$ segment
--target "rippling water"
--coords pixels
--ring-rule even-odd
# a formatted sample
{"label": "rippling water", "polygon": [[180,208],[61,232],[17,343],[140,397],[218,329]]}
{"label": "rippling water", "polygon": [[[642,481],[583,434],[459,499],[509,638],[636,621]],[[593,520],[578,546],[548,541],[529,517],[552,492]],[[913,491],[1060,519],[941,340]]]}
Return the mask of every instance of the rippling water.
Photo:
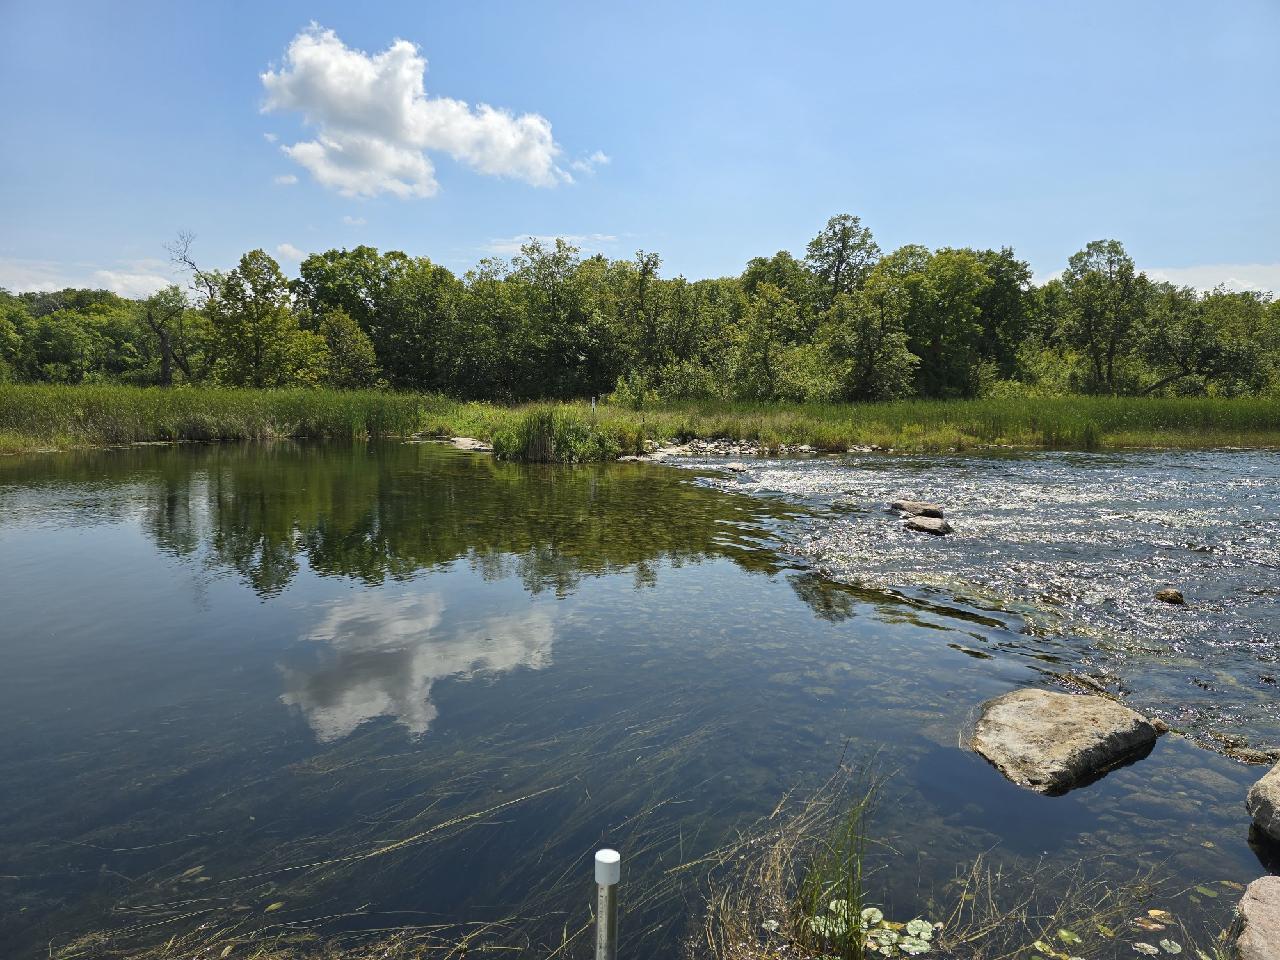
{"label": "rippling water", "polygon": [[[1276,552],[1276,461],[1266,454],[814,459],[752,462],[744,476],[634,464],[525,468],[429,444],[279,444],[131,448],[0,460],[0,955],[45,958],[91,930],[148,943],[230,917],[251,926],[332,932],[520,917],[513,941],[548,947],[589,921],[590,852],[608,844],[625,854],[624,955],[676,956],[706,893],[698,858],[772,812],[783,795],[826,781],[842,757],[875,758],[888,780],[873,825],[880,839],[874,895],[891,915],[915,916],[980,854],[1023,872],[1028,863],[1153,866],[1220,895],[1189,906],[1216,923],[1236,891],[1276,858],[1251,841],[1242,797],[1259,770],[1169,735],[1146,758],[1061,798],[1018,789],[961,744],[966,725],[985,698],[1084,670],[1165,713],[1269,742]],[[945,541],[906,533],[882,505],[904,494],[942,500],[959,532]],[[1188,593],[1187,609],[1154,605],[1151,591],[1170,582]]]}
{"label": "rippling water", "polygon": [[[719,472],[704,479],[709,486],[806,504],[815,511],[791,525],[785,535],[791,548],[833,578],[859,586],[956,597],[1014,616],[1027,642],[999,642],[991,653],[1037,658],[1089,676],[1195,736],[1268,748],[1280,747],[1280,455],[1269,450],[964,456],[853,455],[837,458],[747,461],[745,473]],[[908,531],[886,505],[898,498],[929,500],[943,505],[956,533],[943,539]],[[1189,602],[1183,608],[1156,601],[1153,593],[1168,585],[1182,590]],[[720,461],[686,459],[683,466],[717,469]]]}

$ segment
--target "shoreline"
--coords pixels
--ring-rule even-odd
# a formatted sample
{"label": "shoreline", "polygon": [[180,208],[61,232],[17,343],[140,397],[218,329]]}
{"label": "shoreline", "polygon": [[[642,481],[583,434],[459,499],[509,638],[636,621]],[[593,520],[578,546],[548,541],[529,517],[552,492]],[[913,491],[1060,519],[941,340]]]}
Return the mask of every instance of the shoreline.
{"label": "shoreline", "polygon": [[1280,398],[1199,399],[1072,396],[1015,399],[921,400],[871,404],[745,404],[706,400],[637,410],[610,403],[542,403],[505,406],[483,401],[458,401],[436,395],[367,391],[0,385],[0,454],[36,453],[157,443],[291,439],[344,440],[470,437],[492,446],[500,458],[526,462],[588,462],[651,456],[656,448],[693,444],[729,456],[882,452],[941,454],[1004,450],[1012,452],[1138,450],[1280,449]]}

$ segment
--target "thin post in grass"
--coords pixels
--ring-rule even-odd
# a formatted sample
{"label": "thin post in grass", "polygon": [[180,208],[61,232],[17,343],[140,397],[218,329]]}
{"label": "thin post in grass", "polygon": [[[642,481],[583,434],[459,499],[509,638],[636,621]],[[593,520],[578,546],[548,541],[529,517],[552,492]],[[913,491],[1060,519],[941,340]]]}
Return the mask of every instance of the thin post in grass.
{"label": "thin post in grass", "polygon": [[595,852],[595,878],[597,887],[596,904],[596,925],[595,960],[617,960],[618,910],[618,885],[620,877],[620,855],[617,851],[605,848]]}

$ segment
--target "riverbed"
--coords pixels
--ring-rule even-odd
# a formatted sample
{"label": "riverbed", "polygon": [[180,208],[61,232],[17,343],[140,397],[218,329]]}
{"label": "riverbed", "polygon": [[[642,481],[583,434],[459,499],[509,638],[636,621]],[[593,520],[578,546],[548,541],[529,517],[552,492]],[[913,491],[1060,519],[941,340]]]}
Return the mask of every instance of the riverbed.
{"label": "riverbed", "polygon": [[[508,920],[531,952],[587,920],[591,852],[608,844],[624,852],[624,950],[641,957],[677,951],[698,911],[697,872],[679,870],[769,813],[787,791],[817,787],[848,757],[874,764],[885,779],[874,825],[886,848],[876,895],[891,915],[914,916],[979,854],[1017,863],[1158,865],[1212,914],[1270,862],[1271,851],[1250,845],[1243,795],[1262,770],[1203,747],[1221,733],[1263,750],[1280,740],[1273,698],[1280,472],[1273,454],[1240,452],[972,457],[851,457],[753,461],[737,475],[711,460],[567,467],[519,466],[433,444],[277,444],[130,448],[14,458],[0,462],[0,778],[7,794],[0,818],[0,940],[14,957],[35,957],[92,929],[156,938],[230,914],[322,933],[468,920]],[[1022,685],[1058,686],[1069,675],[1084,675],[1187,733],[1163,737],[1150,756],[1066,797],[1046,798],[1012,786],[960,741],[981,701]],[[944,501],[958,534],[941,540],[905,533],[884,504],[901,495]],[[1167,609],[1150,597],[1163,584],[1183,588],[1191,604]]]}

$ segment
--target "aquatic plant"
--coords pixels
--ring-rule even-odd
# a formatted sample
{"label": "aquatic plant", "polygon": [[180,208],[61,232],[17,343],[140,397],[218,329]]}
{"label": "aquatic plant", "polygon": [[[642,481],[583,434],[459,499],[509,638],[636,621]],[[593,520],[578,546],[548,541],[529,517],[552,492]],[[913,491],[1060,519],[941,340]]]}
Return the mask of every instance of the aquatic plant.
{"label": "aquatic plant", "polygon": [[613,437],[601,430],[597,422],[574,409],[561,406],[539,406],[526,410],[515,422],[498,429],[493,436],[494,452],[499,458],[531,463],[572,463],[615,459],[621,446]]}
{"label": "aquatic plant", "polygon": [[[1127,874],[1105,859],[1083,860],[1066,867],[1015,860],[996,866],[986,855],[965,866],[937,897],[922,892],[918,915],[905,922],[889,920],[881,907],[867,903],[867,878],[894,866],[892,850],[872,841],[867,820],[874,789],[851,789],[865,782],[865,773],[844,769],[809,797],[785,797],[772,816],[723,851],[710,869],[710,890],[700,937],[691,944],[690,956],[715,960],[763,960],[783,956],[799,960],[870,960],[937,955],[968,960],[1079,960],[1083,957],[1137,955],[1173,957],[1186,953],[1200,960],[1223,960],[1229,953],[1228,918],[1198,909],[1206,902],[1192,891],[1174,891],[1154,868]],[[1147,905],[1186,897],[1199,923],[1184,922],[1169,909]],[[831,890],[847,891],[849,895],[828,896]]]}
{"label": "aquatic plant", "polygon": [[646,443],[723,438],[771,449],[806,444],[819,451],[842,452],[853,446],[873,446],[900,451],[932,452],[1003,446],[1088,450],[1127,447],[1280,446],[1280,397],[1215,398],[1101,397],[1097,396],[995,397],[970,400],[905,400],[886,403],[804,404],[707,401],[662,404],[635,410],[619,404],[603,404],[594,412],[586,402],[505,406],[484,402],[462,402],[431,394],[313,389],[268,390],[0,384],[0,452],[151,441],[269,439],[282,437],[359,438],[416,434],[476,437],[493,441],[500,453],[513,459],[579,462],[642,452]]}

